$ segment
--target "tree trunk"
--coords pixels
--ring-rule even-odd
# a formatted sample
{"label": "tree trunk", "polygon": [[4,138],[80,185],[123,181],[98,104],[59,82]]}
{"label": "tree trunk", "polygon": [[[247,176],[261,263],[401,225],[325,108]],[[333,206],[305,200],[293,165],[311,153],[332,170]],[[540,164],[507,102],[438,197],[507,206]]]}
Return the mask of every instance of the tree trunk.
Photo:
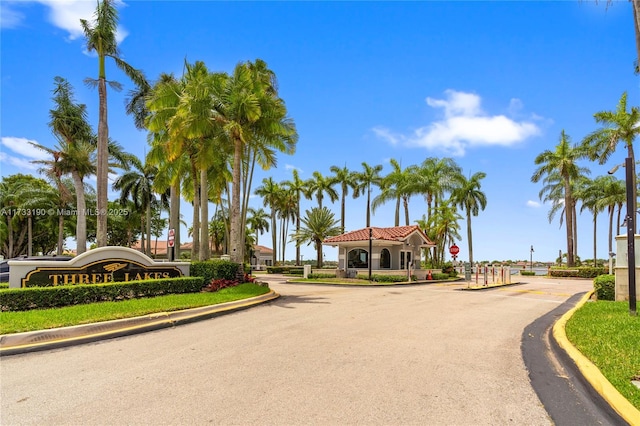
{"label": "tree trunk", "polygon": [[[108,190],[108,143],[107,100],[106,79],[104,76],[104,57],[100,57],[100,66],[101,70],[98,82],[99,100],[99,120],[98,131],[97,154],[97,171],[96,175],[97,181],[97,227],[96,242],[98,247],[102,247],[107,245],[107,226]],[[86,249],[86,229],[85,227],[84,244],[83,252]]]}
{"label": "tree trunk", "polygon": [[408,199],[405,195],[405,197],[403,197],[403,202],[405,214],[405,225],[408,226],[410,225],[409,214]]}
{"label": "tree trunk", "polygon": [[200,246],[199,261],[208,260],[210,257],[208,230],[208,188],[207,171],[206,167],[203,167],[200,172],[201,179],[200,189],[201,193],[200,197],[201,203],[200,240]]}
{"label": "tree trunk", "polygon": [[32,221],[31,211],[29,211],[27,216],[28,228],[28,241],[27,254],[30,258],[33,254],[32,255],[33,248],[33,233],[32,229],[33,225],[33,219]]}
{"label": "tree trunk", "polygon": [[199,259],[200,231],[200,200],[199,193],[198,170],[195,165],[192,158],[192,173],[194,197],[193,204],[193,211],[192,234],[193,238],[191,258],[194,261]]}
{"label": "tree trunk", "polygon": [[8,247],[7,254],[7,258],[11,258],[14,257],[14,252],[13,254],[14,248],[13,228],[12,225],[12,217],[11,213],[7,215]]}
{"label": "tree trunk", "polygon": [[396,202],[394,220],[394,226],[398,227],[399,226],[400,216],[400,197],[397,197]]}
{"label": "tree trunk", "polygon": [[566,177],[565,179],[565,213],[566,225],[567,247],[567,266],[572,268],[575,264],[574,253],[573,228],[573,224],[572,201],[571,194],[570,183]]}
{"label": "tree trunk", "polygon": [[58,215],[58,231],[57,252],[56,250],[57,255],[62,255],[63,251],[64,243],[64,216],[65,215],[62,214]]}
{"label": "tree trunk", "polygon": [[86,224],[86,204],[82,177],[76,172],[72,172],[72,177],[76,194],[76,206],[77,210],[76,217],[76,241],[77,249],[76,247],[77,254],[83,254],[86,250],[86,235],[87,231]]}
{"label": "tree trunk", "polygon": [[597,268],[597,260],[596,262],[597,254],[597,212],[594,213],[593,224],[593,237],[594,235],[593,242],[593,266]]}
{"label": "tree trunk", "polygon": [[146,209],[146,232],[147,236],[146,241],[146,247],[145,251],[147,255],[147,256],[151,257],[152,256],[151,249],[151,203],[149,202]]}
{"label": "tree trunk", "polygon": [[174,246],[173,250],[174,256],[174,260],[179,258],[180,237],[179,234],[180,225],[179,218],[180,199],[179,194],[179,184],[172,184],[170,188],[170,212],[169,229],[174,229]]}
{"label": "tree trunk", "polygon": [[241,162],[243,150],[242,147],[242,141],[237,135],[234,139],[234,152],[232,176],[232,199],[230,215],[230,223],[231,251],[230,255],[231,261],[240,264],[243,262],[243,244],[241,240],[242,231],[240,228],[240,193],[241,171]]}
{"label": "tree trunk", "polygon": [[472,240],[471,219],[471,213],[468,209],[467,212],[467,235],[468,241],[469,261],[470,265],[473,265],[473,255]]}

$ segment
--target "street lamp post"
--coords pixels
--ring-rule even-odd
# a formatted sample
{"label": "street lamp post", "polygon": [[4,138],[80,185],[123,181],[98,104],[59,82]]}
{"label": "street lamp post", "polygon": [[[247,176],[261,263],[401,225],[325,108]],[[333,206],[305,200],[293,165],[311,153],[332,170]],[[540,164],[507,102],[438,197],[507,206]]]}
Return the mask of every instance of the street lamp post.
{"label": "street lamp post", "polygon": [[373,228],[369,227],[369,244],[368,265],[368,280],[371,281],[372,277],[372,242],[373,238],[372,233],[372,229]]}
{"label": "street lamp post", "polygon": [[634,316],[637,315],[636,306],[636,284],[635,261],[635,223],[636,213],[633,187],[634,177],[633,175],[634,171],[633,162],[631,157],[625,158],[626,186],[627,216],[627,225],[628,264],[629,306],[630,315]]}
{"label": "street lamp post", "polygon": [[532,271],[533,264],[532,261],[532,257],[534,250],[533,246],[531,244],[530,253],[530,270]]}

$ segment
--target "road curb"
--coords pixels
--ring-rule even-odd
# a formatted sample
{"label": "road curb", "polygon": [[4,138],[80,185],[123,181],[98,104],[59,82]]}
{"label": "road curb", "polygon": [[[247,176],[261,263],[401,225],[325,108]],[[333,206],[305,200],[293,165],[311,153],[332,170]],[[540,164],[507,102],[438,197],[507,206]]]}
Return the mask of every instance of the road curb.
{"label": "road curb", "polygon": [[580,372],[597,393],[627,422],[632,426],[636,426],[640,425],[640,411],[633,406],[605,377],[595,365],[588,359],[568,340],[565,329],[567,321],[572,317],[574,313],[588,301],[594,292],[592,291],[586,294],[575,306],[564,314],[554,325],[552,331],[552,335],[558,346],[563,349],[576,365]]}
{"label": "road curb", "polygon": [[173,312],[161,312],[133,318],[116,320],[78,326],[65,327],[40,331],[0,335],[0,357],[59,348],[146,332],[188,323],[242,310],[280,298],[279,294],[272,290],[268,293],[247,299]]}

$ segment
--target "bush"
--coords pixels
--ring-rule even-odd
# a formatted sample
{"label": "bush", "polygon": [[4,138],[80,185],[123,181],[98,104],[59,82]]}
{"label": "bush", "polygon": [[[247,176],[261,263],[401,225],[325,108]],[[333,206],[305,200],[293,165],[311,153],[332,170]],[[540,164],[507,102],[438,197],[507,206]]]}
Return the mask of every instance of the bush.
{"label": "bush", "polygon": [[227,260],[213,259],[214,260],[202,261],[192,261],[190,267],[190,276],[202,277],[205,283],[209,283],[214,279],[220,279],[235,280],[238,269],[238,264]]}
{"label": "bush", "polygon": [[331,278],[336,278],[336,274],[320,273],[312,273],[308,275],[309,280],[310,279],[314,279]]}
{"label": "bush", "polygon": [[216,279],[212,279],[209,284],[205,286],[202,290],[206,292],[214,292],[224,288],[234,287],[242,283],[252,283],[256,283],[257,279],[245,273],[243,280],[241,282],[236,279],[228,279],[222,278]]}
{"label": "bush", "polygon": [[594,289],[596,296],[597,300],[608,300],[612,301],[615,300],[615,275],[601,275],[596,277],[593,282],[594,284]]}
{"label": "bush", "polygon": [[579,267],[572,269],[559,269],[553,268],[549,270],[549,276],[559,278],[565,277],[584,278],[594,278],[601,275],[606,274],[607,270],[603,267]]}
{"label": "bush", "polygon": [[149,297],[171,294],[192,293],[201,291],[204,282],[201,277],[181,277],[152,280],[120,282],[90,285],[78,285],[47,287],[35,287],[11,289],[0,292],[0,311],[21,311],[35,309],[56,308],[81,304]]}
{"label": "bush", "polygon": [[521,276],[534,276],[537,274],[533,271],[521,270],[520,273]]}
{"label": "bush", "polygon": [[[384,283],[403,282],[407,281],[407,275],[379,275],[373,274],[371,277],[371,281]],[[368,280],[368,275],[357,275],[357,279]]]}
{"label": "bush", "polygon": [[299,275],[303,275],[304,271],[303,267],[295,266],[271,266],[267,267],[267,274],[280,274]]}

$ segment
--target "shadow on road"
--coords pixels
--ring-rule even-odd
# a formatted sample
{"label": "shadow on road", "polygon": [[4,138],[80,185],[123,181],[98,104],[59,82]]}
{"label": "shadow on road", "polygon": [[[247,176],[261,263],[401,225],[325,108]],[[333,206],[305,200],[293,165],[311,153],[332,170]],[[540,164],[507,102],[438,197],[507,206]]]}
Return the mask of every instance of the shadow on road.
{"label": "shadow on road", "polygon": [[282,308],[294,309],[296,307],[295,305],[311,303],[318,304],[329,304],[331,303],[325,299],[327,298],[319,297],[307,296],[285,295],[281,295],[278,299],[274,300],[271,304]]}

